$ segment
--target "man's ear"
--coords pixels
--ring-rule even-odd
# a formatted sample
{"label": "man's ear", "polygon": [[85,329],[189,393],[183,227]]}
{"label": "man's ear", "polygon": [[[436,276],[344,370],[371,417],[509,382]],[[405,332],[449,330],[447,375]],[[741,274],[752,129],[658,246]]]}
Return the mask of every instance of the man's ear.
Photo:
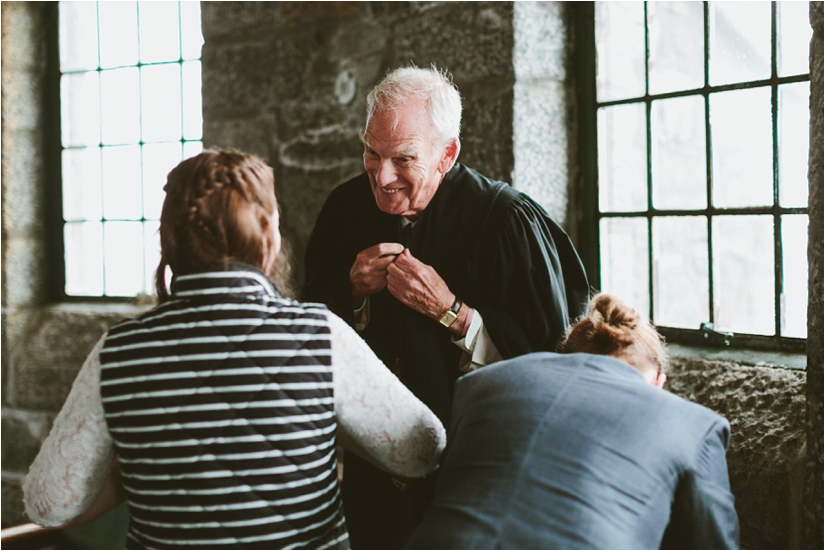
{"label": "man's ear", "polygon": [[665,383],[666,383],[667,377],[664,373],[659,373],[653,383],[656,387],[662,389]]}
{"label": "man's ear", "polygon": [[438,168],[439,172],[445,174],[451,170],[457,160],[460,150],[460,140],[456,137],[445,147],[443,156]]}

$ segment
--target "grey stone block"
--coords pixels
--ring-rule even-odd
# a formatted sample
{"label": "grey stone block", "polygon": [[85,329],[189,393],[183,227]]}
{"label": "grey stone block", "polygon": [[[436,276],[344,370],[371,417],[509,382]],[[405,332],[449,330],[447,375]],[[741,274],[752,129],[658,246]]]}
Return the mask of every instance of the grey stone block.
{"label": "grey stone block", "polygon": [[358,2],[352,2],[332,1],[330,2],[280,2],[281,14],[284,21],[294,21],[306,19],[323,18],[334,18],[349,17],[355,15],[358,11]]}
{"label": "grey stone block", "polygon": [[268,41],[260,40],[252,43],[224,44],[218,46],[208,42],[204,45],[202,63],[203,111],[206,119],[213,118],[239,118],[266,111],[278,98],[273,87],[275,67],[273,49]]}
{"label": "grey stone block", "polygon": [[805,443],[805,390],[806,376],[803,370],[741,366],[729,363],[700,361],[675,357],[667,388],[676,394],[706,406],[727,418],[731,425],[731,440],[727,455],[730,479],[741,527],[741,544],[743,548],[788,548],[794,536],[792,520],[802,505],[792,500],[793,476],[800,453]]}
{"label": "grey stone block", "polygon": [[5,475],[2,478],[2,528],[15,526],[29,522],[25,514],[23,502],[22,481],[22,477],[10,477]]}
{"label": "grey stone block", "polygon": [[823,547],[823,448],[823,295],[823,192],[823,96],[823,2],[809,2],[810,23],[814,31],[810,49],[810,74],[811,82],[810,111],[810,141],[808,175],[809,187],[809,236],[808,263],[809,267],[808,342],[807,431],[808,441],[808,455],[806,464],[804,528],[803,546],[810,549],[819,549]]}
{"label": "grey stone block", "polygon": [[45,296],[44,252],[41,241],[37,236],[25,237],[8,237],[4,240],[3,247],[2,300],[4,306],[21,306],[42,304]]}
{"label": "grey stone block", "polygon": [[[271,141],[275,135],[271,124],[266,117],[261,117],[246,119],[241,118],[235,119],[210,119],[204,121],[203,133],[203,141],[204,147],[212,147],[238,150],[257,155],[272,165],[273,160]],[[276,190],[280,184],[276,179]]]}
{"label": "grey stone block", "polygon": [[450,71],[458,83],[490,78],[513,78],[513,4],[504,2],[480,2],[469,4],[448,2],[400,19],[394,23],[391,34],[392,46],[390,68],[404,66],[412,61],[420,67],[428,67],[434,63],[439,67]]}
{"label": "grey stone block", "polygon": [[542,79],[563,80],[566,76],[567,44],[567,28],[565,24],[565,11],[562,2],[519,2],[514,4],[513,19],[515,42],[513,57],[514,71],[518,80],[529,80]]}
{"label": "grey stone block", "polygon": [[89,352],[105,330],[130,313],[122,311],[81,311],[60,307],[43,309],[31,324],[32,330],[27,336],[14,365],[15,406],[24,409],[55,412],[60,409],[80,368]]}
{"label": "grey stone block", "polygon": [[257,28],[270,29],[280,21],[280,10],[277,2],[236,2],[220,1],[201,3],[201,18],[202,32],[206,40],[219,37],[223,40],[242,39],[253,29]]}
{"label": "grey stone block", "polygon": [[486,81],[473,84],[459,85],[464,107],[462,122],[460,162],[480,172],[486,176],[512,183],[514,165],[513,134],[512,118],[513,114],[513,92],[512,83],[499,81]]}
{"label": "grey stone block", "polygon": [[38,232],[43,230],[44,186],[42,154],[42,134],[38,131],[18,130],[20,131],[4,131],[3,136],[2,161],[2,226],[4,231],[16,234]]}
{"label": "grey stone block", "polygon": [[47,433],[48,424],[43,415],[39,414],[23,412],[13,412],[4,408],[2,419],[2,463],[4,471],[13,471],[25,475],[37,454]]}
{"label": "grey stone block", "polygon": [[28,70],[22,69],[4,69],[2,76],[2,120],[4,129],[22,129],[31,130],[42,126],[42,114],[41,105],[42,87],[39,75]]}
{"label": "grey stone block", "polygon": [[32,45],[36,43],[36,33],[41,25],[41,9],[38,3],[24,2],[2,2],[2,66],[4,74],[7,69],[14,69],[33,68],[38,64],[40,51]]}

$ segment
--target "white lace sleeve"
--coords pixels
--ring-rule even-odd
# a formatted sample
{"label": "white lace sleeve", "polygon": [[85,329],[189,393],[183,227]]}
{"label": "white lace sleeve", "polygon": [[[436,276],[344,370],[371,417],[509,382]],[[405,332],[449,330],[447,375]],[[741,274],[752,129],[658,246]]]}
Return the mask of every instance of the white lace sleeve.
{"label": "white lace sleeve", "polygon": [[411,477],[423,476],[436,468],[446,442],[446,433],[440,420],[390,372],[355,331],[336,315],[330,313],[329,318],[332,335],[332,361],[334,373],[335,405],[339,427],[377,462],[392,472]]}
{"label": "white lace sleeve", "polygon": [[23,486],[26,513],[32,521],[44,526],[57,526],[63,524],[84,512],[99,494],[114,457],[113,445],[105,422],[99,387],[100,379],[100,363],[99,356],[105,334],[90,353],[77,376],[69,395],[38,455],[32,465]]}

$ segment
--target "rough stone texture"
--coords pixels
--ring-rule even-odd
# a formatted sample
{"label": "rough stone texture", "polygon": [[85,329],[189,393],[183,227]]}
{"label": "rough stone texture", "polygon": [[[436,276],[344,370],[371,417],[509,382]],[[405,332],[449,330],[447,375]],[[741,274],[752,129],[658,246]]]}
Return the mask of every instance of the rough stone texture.
{"label": "rough stone texture", "polygon": [[75,308],[58,306],[44,309],[30,321],[29,328],[17,354],[13,357],[14,367],[14,406],[20,409],[55,412],[59,411],[84,360],[102,334],[112,325],[127,315],[126,311],[88,311]]}
{"label": "rough stone texture", "polygon": [[12,410],[4,409],[2,415],[2,463],[4,471],[27,472],[39,450],[51,424],[52,420],[50,416],[26,414]]}
{"label": "rough stone texture", "polygon": [[572,115],[567,90],[569,85],[566,69],[568,55],[567,36],[563,7],[557,2],[523,2],[514,4],[515,49],[513,62],[516,76],[513,123],[515,162],[513,185],[538,201],[559,224],[566,225],[569,187],[568,166],[569,158],[568,133],[559,130],[567,127]]}
{"label": "rough stone texture", "polygon": [[24,512],[23,501],[22,483],[23,479],[22,475],[16,476],[7,475],[4,473],[2,477],[2,528],[19,525],[29,522]]}
{"label": "rough stone texture", "polygon": [[481,2],[468,6],[450,2],[370,3],[365,2],[305,3],[214,2],[202,4],[205,42],[203,53],[203,84],[204,144],[252,151],[271,162],[276,172],[276,184],[283,208],[282,232],[293,248],[293,287],[299,288],[303,277],[302,258],[314,221],[327,195],[336,185],[363,170],[362,147],[357,137],[364,124],[366,94],[389,69],[413,62],[426,68],[432,64],[450,70],[464,98],[461,161],[492,177],[511,182],[514,164],[513,143],[513,6],[505,2]]}
{"label": "rough stone texture", "polygon": [[804,547],[811,549],[823,549],[823,538],[823,215],[823,2],[810,2],[810,18],[814,33],[810,48],[811,104],[809,165],[808,169],[809,189],[809,238],[808,261],[809,268],[808,339],[807,435],[808,441],[807,471],[805,488]]}
{"label": "rough stone texture", "polygon": [[805,371],[799,370],[735,365],[731,363],[700,361],[676,357],[672,363],[673,369],[666,388],[676,394],[705,406],[726,417],[731,425],[731,440],[727,455],[731,487],[740,521],[741,545],[746,549],[799,547],[799,521],[802,505],[796,474],[803,462],[805,441]]}

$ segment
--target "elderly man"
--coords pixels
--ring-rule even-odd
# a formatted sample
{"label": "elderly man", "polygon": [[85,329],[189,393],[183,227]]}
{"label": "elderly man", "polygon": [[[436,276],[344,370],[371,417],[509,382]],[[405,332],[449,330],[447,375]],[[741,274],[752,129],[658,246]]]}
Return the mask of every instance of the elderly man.
{"label": "elderly man", "polygon": [[[564,231],[528,196],[456,162],[460,149],[461,98],[445,73],[412,67],[394,70],[368,96],[366,129],[363,135],[365,173],[340,185],[331,194],[320,213],[307,248],[304,299],[325,302],[332,311],[351,322],[386,365],[447,425],[449,419],[453,386],[459,374],[501,359],[554,348],[569,321],[583,313],[588,297],[588,285],[580,259]],[[432,497],[435,481],[395,479],[349,453],[345,459],[343,490],[346,516],[353,547],[395,548],[403,544]]]}

